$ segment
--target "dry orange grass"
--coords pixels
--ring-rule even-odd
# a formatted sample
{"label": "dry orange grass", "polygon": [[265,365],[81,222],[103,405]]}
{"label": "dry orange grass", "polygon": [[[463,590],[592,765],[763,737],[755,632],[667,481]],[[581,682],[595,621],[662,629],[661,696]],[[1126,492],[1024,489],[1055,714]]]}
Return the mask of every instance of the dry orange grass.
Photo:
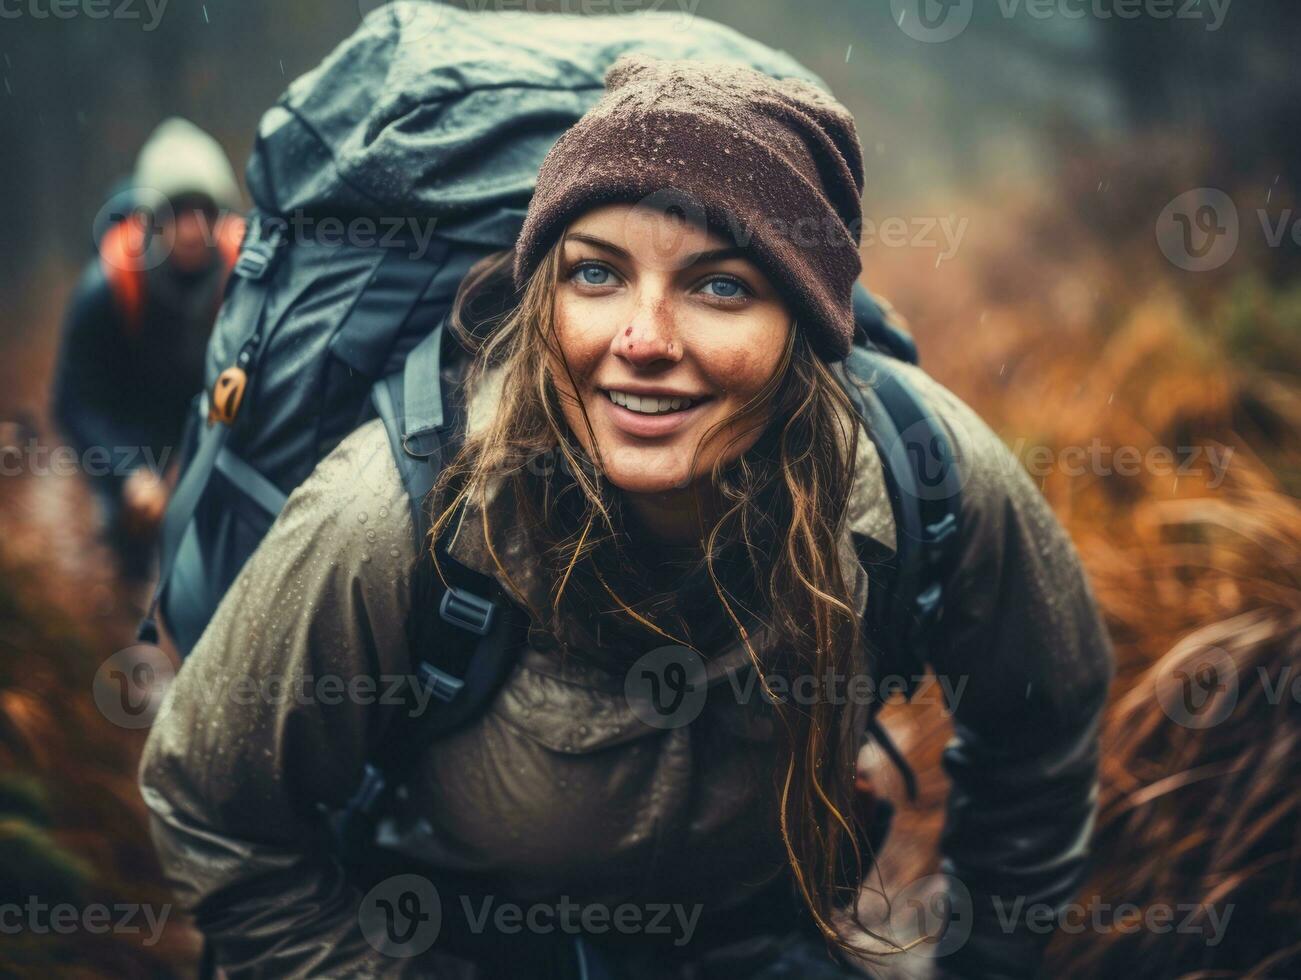
{"label": "dry orange grass", "polygon": [[[1223,275],[1201,279],[1165,264],[1151,231],[1164,202],[1195,184],[1161,177],[1159,152],[1151,161],[1126,160],[1124,185],[1080,164],[1071,178],[1037,196],[953,206],[971,222],[959,258],[938,270],[912,256],[880,250],[866,255],[870,283],[911,314],[928,368],[981,412],[1026,462],[1040,445],[1052,463],[1032,471],[1079,548],[1116,643],[1118,673],[1104,726],[1101,806],[1094,873],[1078,896],[1081,903],[1233,906],[1222,941],[1210,946],[1202,933],[1091,929],[1053,941],[1046,975],[1057,977],[1280,977],[1301,975],[1301,792],[1296,785],[1301,709],[1290,685],[1301,673],[1301,504],[1301,289],[1271,286],[1257,269],[1269,261],[1245,248]],[[888,892],[933,871],[945,786],[937,759],[950,730],[938,709],[893,708],[888,719],[923,772],[920,806],[903,810],[882,865]],[[1156,685],[1204,668],[1209,650],[1240,683],[1235,709],[1215,727],[1194,729],[1175,723],[1156,699]],[[1179,464],[1143,466],[1136,475],[1066,472],[1063,450],[1094,444],[1132,447],[1146,460],[1165,448],[1200,447],[1200,474],[1172,472]],[[918,966],[899,956],[881,975],[906,976]],[[1221,472],[1208,465],[1205,450],[1231,454]]]}

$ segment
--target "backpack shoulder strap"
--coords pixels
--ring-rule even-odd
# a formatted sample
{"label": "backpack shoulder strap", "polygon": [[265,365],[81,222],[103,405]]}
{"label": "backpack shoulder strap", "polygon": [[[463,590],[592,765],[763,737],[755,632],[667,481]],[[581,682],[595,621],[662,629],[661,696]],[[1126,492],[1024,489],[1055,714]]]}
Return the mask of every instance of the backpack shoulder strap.
{"label": "backpack shoulder strap", "polygon": [[[860,556],[879,597],[870,602],[867,625],[875,651],[885,656],[892,669],[909,678],[919,675],[930,658],[930,644],[943,615],[945,584],[955,563],[961,526],[960,481],[948,435],[907,379],[897,360],[857,344],[836,374],[858,412],[882,462],[884,481],[895,523],[896,549],[886,562],[870,559],[865,541],[859,541]],[[915,796],[915,777],[877,720],[875,709],[869,721],[869,730],[904,776],[910,798]]]}
{"label": "backpack shoulder strap", "polygon": [[961,515],[960,478],[949,436],[891,357],[856,346],[845,363],[845,389],[855,404],[879,455],[896,528],[893,588],[889,604],[882,609],[888,638],[925,653],[925,642],[942,615],[944,584],[956,555]]}
{"label": "backpack shoulder strap", "polygon": [[139,333],[144,304],[144,271],[141,262],[145,248],[145,232],[140,223],[131,215],[113,225],[104,235],[99,245],[99,264],[122,319],[127,336],[133,337]]}
{"label": "backpack shoulder strap", "polygon": [[[407,626],[414,680],[429,696],[396,713],[365,768],[361,784],[343,810],[332,816],[331,826],[344,863],[363,862],[390,798],[408,777],[429,742],[478,718],[513,666],[523,638],[522,619],[496,580],[452,559],[442,538],[437,543],[439,563],[448,576],[446,582],[437,574],[428,540],[433,521],[428,497],[444,464],[456,456],[465,433],[464,393],[455,385],[455,368],[443,368],[443,348],[447,318],[408,355],[403,369],[375,383],[371,400],[384,425],[411,506],[418,559],[412,578],[412,609]],[[450,524],[455,527],[463,514],[458,513]]]}
{"label": "backpack shoulder strap", "polygon": [[[408,354],[403,369],[376,383],[371,397],[384,426],[409,499],[419,559],[412,580],[412,616],[407,628],[417,673],[444,702],[431,717],[420,722],[424,740],[449,732],[476,717],[494,693],[515,659],[513,606],[494,578],[463,565],[448,553],[446,534],[437,543],[439,565],[448,577],[444,582],[434,565],[429,537],[433,522],[429,495],[444,465],[455,457],[465,437],[466,409],[456,366],[443,366],[444,346],[450,342],[446,318]],[[449,526],[455,528],[463,514],[459,512]]]}

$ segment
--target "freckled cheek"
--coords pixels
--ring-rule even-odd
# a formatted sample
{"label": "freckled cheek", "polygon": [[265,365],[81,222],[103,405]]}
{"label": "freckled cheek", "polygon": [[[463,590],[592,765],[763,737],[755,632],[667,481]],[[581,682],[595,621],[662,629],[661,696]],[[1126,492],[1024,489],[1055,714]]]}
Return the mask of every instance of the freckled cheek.
{"label": "freckled cheek", "polygon": [[770,359],[766,350],[746,346],[742,343],[728,343],[698,353],[699,362],[704,368],[713,389],[725,393],[737,402],[737,407],[761,389],[776,366],[776,362]]}
{"label": "freckled cheek", "polygon": [[604,306],[573,297],[558,296],[554,306],[559,344],[572,371],[579,377],[590,373],[610,350],[619,321],[612,308],[614,304]]}
{"label": "freckled cheek", "polygon": [[722,325],[711,325],[711,329],[697,332],[688,345],[695,359],[707,374],[713,389],[724,391],[742,400],[759,391],[777,369],[788,338],[790,321],[784,309],[764,309],[753,316]]}

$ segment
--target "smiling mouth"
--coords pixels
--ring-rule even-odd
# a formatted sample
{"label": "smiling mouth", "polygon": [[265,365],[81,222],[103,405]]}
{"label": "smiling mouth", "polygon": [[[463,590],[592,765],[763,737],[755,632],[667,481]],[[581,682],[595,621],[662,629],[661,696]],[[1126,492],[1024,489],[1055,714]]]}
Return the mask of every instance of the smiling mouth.
{"label": "smiling mouth", "polygon": [[696,398],[650,396],[640,396],[616,390],[598,389],[608,399],[616,405],[636,413],[650,416],[671,414],[693,408],[709,400],[711,396]]}

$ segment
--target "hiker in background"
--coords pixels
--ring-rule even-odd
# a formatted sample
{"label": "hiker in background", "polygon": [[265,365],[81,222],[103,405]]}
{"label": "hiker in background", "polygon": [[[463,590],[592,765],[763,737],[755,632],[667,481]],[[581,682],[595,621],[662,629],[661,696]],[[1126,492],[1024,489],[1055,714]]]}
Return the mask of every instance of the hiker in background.
{"label": "hiker in background", "polygon": [[106,224],[99,236],[97,254],[85,269],[66,314],[55,379],[54,418],[76,450],[100,505],[104,529],[127,579],[140,579],[148,575],[153,539],[168,499],[167,468],[176,456],[189,403],[203,385],[204,351],[243,230],[243,219],[235,213],[242,201],[235,174],[222,148],[212,137],[185,119],[170,118],[158,126],[140,152],[128,192],[115,194],[105,209]]}

